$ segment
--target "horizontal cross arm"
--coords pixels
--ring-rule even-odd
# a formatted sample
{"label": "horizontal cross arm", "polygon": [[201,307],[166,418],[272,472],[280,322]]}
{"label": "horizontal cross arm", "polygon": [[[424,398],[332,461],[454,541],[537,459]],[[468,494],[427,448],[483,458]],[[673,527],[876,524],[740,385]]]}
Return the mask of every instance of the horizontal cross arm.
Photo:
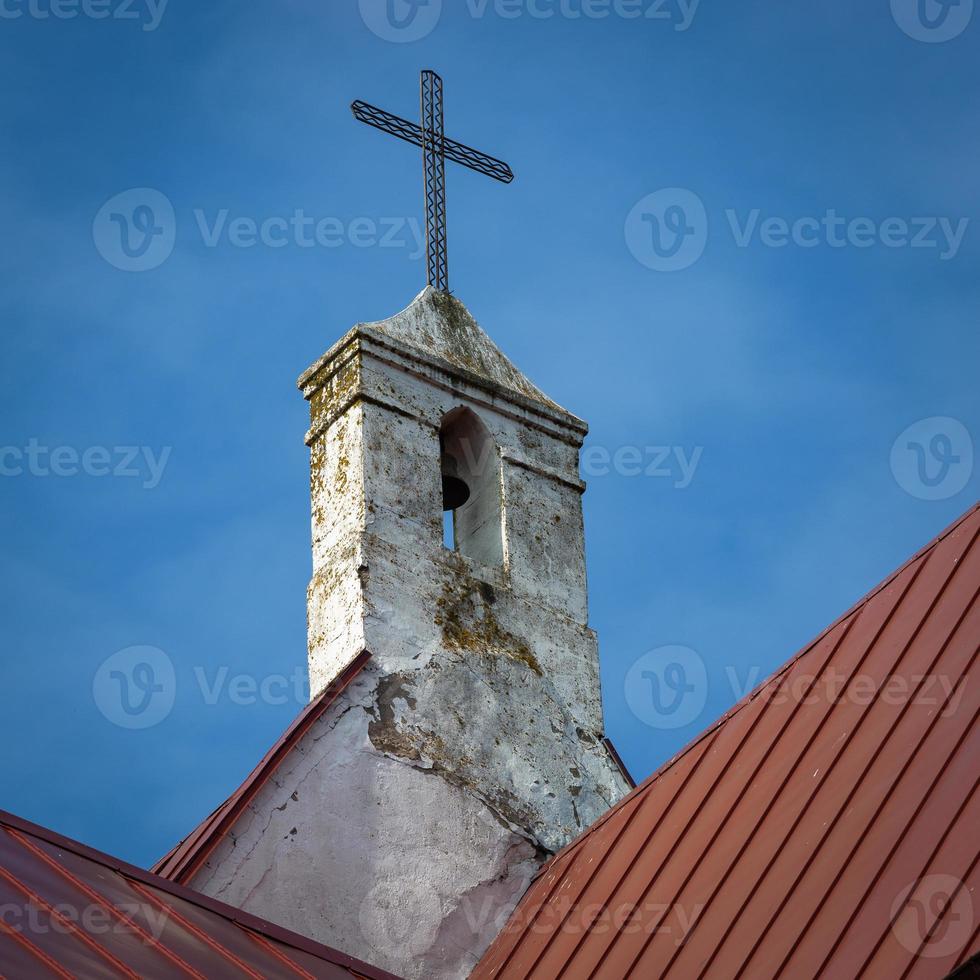
{"label": "horizontal cross arm", "polygon": [[[422,128],[416,124],[361,101],[355,101],[351,107],[354,117],[364,123],[419,147],[423,147],[424,141]],[[514,175],[509,165],[504,162],[449,138],[444,138],[444,150],[446,158],[505,183],[513,182]]]}

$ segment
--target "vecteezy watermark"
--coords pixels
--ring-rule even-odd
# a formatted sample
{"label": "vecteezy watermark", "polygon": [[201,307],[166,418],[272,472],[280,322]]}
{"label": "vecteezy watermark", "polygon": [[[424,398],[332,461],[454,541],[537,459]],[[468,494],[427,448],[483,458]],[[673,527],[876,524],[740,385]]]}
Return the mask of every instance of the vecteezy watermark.
{"label": "vecteezy watermark", "polygon": [[651,20],[669,22],[677,32],[686,31],[692,24],[701,0],[465,0],[468,13],[475,19],[482,19],[491,13],[499,19],[514,20],[524,17],[539,20],[561,19],[566,20],[604,20],[612,18],[627,20]]}
{"label": "vecteezy watermark", "polygon": [[560,930],[566,936],[596,935],[651,936],[655,934],[672,938],[675,947],[682,945],[705,908],[704,903],[696,903],[689,906],[650,901],[638,903],[620,901],[612,903],[574,901],[566,892],[553,895],[545,907],[530,909],[531,921],[527,921],[519,908],[509,923],[505,922],[506,932],[515,931],[540,936],[551,936]]}
{"label": "vecteezy watermark", "polygon": [[[642,477],[671,480],[675,489],[686,489],[692,484],[705,451],[703,446],[637,445],[624,445],[613,448],[593,443],[583,449],[580,458],[580,473],[583,478],[605,477],[612,474],[628,478]],[[492,441],[485,440],[478,443],[467,435],[453,439],[453,451],[466,466],[467,472],[475,476],[485,474],[488,467],[495,467],[499,462]]]}
{"label": "vecteezy watermark", "polygon": [[[425,253],[425,232],[418,217],[357,217],[347,220],[336,217],[312,217],[299,207],[288,215],[275,215],[258,218],[232,214],[228,208],[209,213],[203,209],[193,209],[194,225],[204,246],[213,249],[225,246],[238,249],[249,249],[259,246],[275,249],[290,247],[335,249],[346,245],[357,249],[376,248],[406,249],[411,260],[421,259]],[[100,254],[112,267],[129,272],[145,272],[160,267],[172,254],[176,243],[177,219],[173,204],[159,191],[148,188],[135,188],[115,196],[100,209],[93,223],[93,239]]]}
{"label": "vecteezy watermark", "polygon": [[116,195],[104,204],[95,217],[93,224],[93,237],[97,250],[109,264],[121,270],[131,272],[145,272],[159,267],[171,256],[176,240],[176,217],[172,203],[159,191],[149,188],[134,188]]}
{"label": "vecteezy watermark", "polygon": [[298,207],[290,216],[272,216],[259,220],[243,216],[231,218],[229,209],[222,209],[210,216],[198,208],[193,213],[204,246],[216,249],[224,242],[232,247],[246,249],[260,245],[275,249],[291,246],[307,249],[317,247],[332,249],[347,245],[357,248],[410,248],[409,259],[416,260],[425,255],[425,234],[420,219],[413,217],[358,217],[347,221],[334,217],[314,218]]}
{"label": "vecteezy watermark", "polygon": [[929,43],[939,43],[951,40],[962,34],[970,23],[973,15],[974,0],[891,0],[891,9],[894,20],[904,33],[914,40]]}
{"label": "vecteezy watermark", "polygon": [[[741,213],[735,209],[725,209],[726,226],[737,248],[747,249],[755,245],[773,249],[792,247],[807,249],[825,247],[833,249],[882,247],[892,249],[931,250],[942,262],[954,259],[960,250],[970,223],[970,218],[931,217],[889,217],[880,221],[867,217],[844,217],[831,207],[821,215],[802,216],[790,219],[774,215],[764,215],[762,209],[756,208]],[[703,202],[696,194],[684,188],[667,188],[645,196],[629,212],[625,225],[625,240],[630,251],[640,264],[656,271],[673,272],[688,268],[701,258],[708,240],[708,217]]]}
{"label": "vecteezy watermark", "polygon": [[696,446],[689,449],[682,446],[621,446],[612,451],[605,446],[591,445],[583,450],[581,458],[581,473],[584,478],[605,477],[611,473],[628,478],[641,477],[672,480],[675,489],[687,489],[693,482],[704,452],[704,447]]}
{"label": "vecteezy watermark", "polygon": [[306,669],[297,666],[291,675],[271,674],[259,678],[249,674],[233,674],[228,666],[220,666],[210,677],[204,668],[197,666],[193,671],[195,682],[205,704],[212,707],[224,700],[233,705],[249,707],[260,703],[275,706],[280,706],[292,702],[302,706],[309,702],[308,675]]}
{"label": "vecteezy watermark", "polygon": [[704,662],[695,651],[685,646],[669,645],[649,651],[637,660],[627,673],[624,684],[624,693],[628,706],[637,718],[654,729],[667,730],[684,727],[697,719],[704,709],[708,692],[708,677]]}
{"label": "vecteezy watermark", "polygon": [[[867,707],[875,702],[892,707],[914,706],[944,718],[953,716],[959,710],[966,685],[952,676],[943,674],[891,674],[881,677],[863,673],[851,675],[832,667],[817,676],[800,670],[789,672],[767,684],[757,697],[771,706],[790,704],[836,706],[844,703]],[[749,683],[741,682],[734,668],[729,666],[725,671],[735,700],[741,700],[754,686],[751,677],[762,672],[757,668],[749,669]]]}
{"label": "vecteezy watermark", "polygon": [[72,20],[81,17],[93,20],[107,20],[138,22],[144,32],[153,32],[160,26],[169,0],[0,0],[0,19],[17,20],[25,17],[35,20]]}
{"label": "vecteezy watermark", "polygon": [[28,938],[53,934],[68,936],[77,935],[79,929],[89,936],[130,935],[141,941],[159,942],[171,918],[170,909],[139,902],[109,902],[104,899],[96,903],[79,904],[64,902],[44,907],[29,899],[22,904],[10,902],[0,904],[0,919],[6,931]]}
{"label": "vecteezy watermark", "polygon": [[779,216],[762,217],[761,209],[755,208],[740,216],[736,210],[728,209],[725,213],[734,241],[739,248],[749,248],[757,241],[765,247],[778,249],[792,245],[801,248],[810,249],[822,246],[838,249],[849,247],[864,249],[880,245],[888,248],[937,249],[940,260],[951,260],[957,255],[969,223],[969,218],[952,219],[944,217],[889,217],[880,222],[867,217],[844,218],[833,207],[820,216],[805,216],[789,220]]}
{"label": "vecteezy watermark", "polygon": [[[830,707],[847,704],[865,707],[877,703],[898,708],[909,707],[945,718],[953,716],[960,710],[965,690],[963,677],[943,674],[897,673],[878,676],[867,673],[847,673],[833,666],[816,674],[797,669],[779,673],[758,687],[764,671],[759,665],[736,666],[729,664],[724,669],[724,678],[712,678],[729,693],[731,704],[740,701],[758,688],[754,700],[775,708],[787,705],[819,706]],[[681,728],[695,721],[705,708],[709,685],[705,661],[690,647],[671,645],[654,649],[640,657],[627,672],[624,684],[626,701],[633,714],[651,728],[662,730]]]}
{"label": "vecteezy watermark", "polygon": [[625,224],[625,238],[630,251],[641,264],[656,271],[667,272],[678,271],[689,267],[699,260],[706,246],[708,234],[708,221],[704,203],[693,192],[680,188],[667,188],[645,196],[630,211]]}
{"label": "vecteezy watermark", "polygon": [[173,663],[163,650],[149,646],[134,646],[119,651],[103,662],[93,678],[93,698],[97,707],[110,722],[125,729],[138,730],[151,728],[165,720],[172,711],[176,696],[176,674]]}
{"label": "vecteezy watermark", "polygon": [[[178,677],[173,661],[160,649],[148,646],[135,646],[115,653],[99,666],[93,680],[93,697],[98,710],[112,723],[127,729],[147,729],[162,723],[172,712],[178,693]],[[298,665],[290,675],[270,674],[260,677],[245,673],[233,673],[227,665],[211,670],[196,665],[192,672],[194,683],[186,686],[208,707],[224,703],[247,708],[259,704],[278,706],[294,703],[302,707],[309,702],[309,687],[306,669]]]}
{"label": "vecteezy watermark", "polygon": [[917,499],[933,501],[949,499],[963,490],[973,474],[974,460],[974,446],[970,433],[960,421],[947,417],[933,417],[918,421],[904,430],[893,443],[890,459],[891,469],[898,486]]}
{"label": "vecteezy watermark", "polygon": [[98,478],[142,479],[142,488],[152,490],[160,484],[172,453],[172,447],[167,446],[158,451],[148,446],[118,446],[114,447],[92,446],[80,451],[70,446],[47,447],[32,437],[25,446],[0,446],[0,478],[12,478],[21,476],[67,478],[82,476]]}
{"label": "vecteezy watermark", "polygon": [[[464,0],[465,10],[472,19],[481,20],[491,15],[501,20],[515,20],[523,18],[538,20],[605,20],[611,18],[667,22],[679,33],[691,28],[701,0]],[[362,19],[368,28],[381,39],[398,43],[417,41],[431,34],[438,24],[442,13],[442,0],[359,0]]]}
{"label": "vecteezy watermark", "polygon": [[927,875],[909,884],[899,893],[891,908],[892,933],[904,948],[915,955],[927,958],[947,957],[963,950],[973,933],[975,923],[973,901],[968,887],[959,879],[951,875],[938,873]]}

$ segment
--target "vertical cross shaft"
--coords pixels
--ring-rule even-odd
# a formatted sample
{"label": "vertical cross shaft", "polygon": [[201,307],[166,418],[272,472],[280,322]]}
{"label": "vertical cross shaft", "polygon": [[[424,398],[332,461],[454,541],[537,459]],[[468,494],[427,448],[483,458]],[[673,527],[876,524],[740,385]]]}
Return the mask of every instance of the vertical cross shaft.
{"label": "vertical cross shaft", "polygon": [[357,99],[351,106],[354,117],[364,123],[422,149],[424,170],[426,222],[427,281],[430,286],[443,292],[449,292],[447,241],[447,203],[445,165],[448,160],[504,183],[510,183],[515,178],[512,170],[505,162],[445,136],[443,102],[443,82],[440,76],[431,70],[424,70],[421,76],[421,126]]}
{"label": "vertical cross shaft", "polygon": [[442,78],[433,71],[425,70],[421,77],[421,114],[426,211],[427,284],[443,292],[449,292],[447,236],[447,205],[446,200],[444,119]]}

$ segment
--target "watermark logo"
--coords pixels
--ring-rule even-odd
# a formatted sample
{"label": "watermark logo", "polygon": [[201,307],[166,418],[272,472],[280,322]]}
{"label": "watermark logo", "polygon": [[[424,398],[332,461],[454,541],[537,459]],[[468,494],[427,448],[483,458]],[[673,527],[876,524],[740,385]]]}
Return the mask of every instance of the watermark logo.
{"label": "watermark logo", "polygon": [[427,869],[432,862],[424,852],[413,853],[409,852],[400,857],[396,874],[380,875],[381,881],[368,892],[359,909],[359,923],[363,937],[376,952],[391,957],[419,956],[431,947],[444,916],[439,897],[433,889],[424,883],[424,877],[410,874],[412,868]]}
{"label": "watermark logo", "polygon": [[[413,262],[425,256],[425,234],[423,225],[417,217],[379,217],[358,216],[347,220],[332,216],[318,218],[310,215],[302,208],[295,208],[291,213],[258,218],[232,213],[227,207],[210,212],[197,208],[192,211],[193,223],[203,246],[208,249],[227,247],[244,250],[260,247],[278,250],[286,247],[337,249],[345,246],[358,249],[378,248],[403,250]],[[100,209],[93,226],[93,237],[100,253],[113,267],[131,272],[142,272],[157,268],[171,256],[175,245],[177,221],[172,203],[157,191],[137,189],[116,196]]]}
{"label": "watermark logo", "polygon": [[699,260],[706,246],[708,231],[707,214],[702,200],[691,191],[680,188],[666,188],[645,196],[633,207],[626,219],[625,234],[627,244],[634,257],[643,265],[656,271],[671,272],[686,269]]}
{"label": "watermark logo", "polygon": [[93,238],[97,249],[104,259],[117,269],[129,272],[145,272],[159,267],[171,256],[176,240],[176,216],[172,203],[159,191],[148,188],[135,188],[117,195],[105,203],[93,221]]}
{"label": "watermark logo", "polygon": [[708,684],[706,667],[700,656],[692,648],[676,645],[669,645],[650,651],[636,661],[625,676],[624,692],[628,706],[637,718],[652,728],[666,730],[681,728],[695,721],[703,711],[707,700]]}
{"label": "watermark logo", "polygon": [[173,708],[176,695],[176,675],[173,663],[161,649],[148,646],[133,646],[117,652],[101,664],[93,679],[93,697],[98,708],[109,721],[120,727],[132,730],[148,729],[158,724],[168,717]]}
{"label": "watermark logo", "polygon": [[960,421],[947,417],[933,417],[918,421],[903,431],[893,444],[890,461],[894,478],[901,488],[917,499],[933,501],[949,499],[963,490],[972,476],[974,463],[974,447],[970,433]]}
{"label": "watermark logo", "polygon": [[891,0],[891,9],[894,20],[904,33],[914,40],[927,43],[941,43],[954,39],[963,33],[970,23],[973,15],[974,0]]}
{"label": "watermark logo", "polygon": [[398,43],[408,43],[420,40],[428,36],[436,27],[440,19],[442,11],[442,0],[358,0],[362,19],[369,30],[382,40]]}
{"label": "watermark logo", "polygon": [[306,666],[297,665],[290,675],[235,673],[227,664],[211,669],[201,666],[193,667],[193,683],[178,684],[174,663],[163,651],[153,647],[135,646],[114,654],[99,667],[93,680],[93,695],[99,710],[112,723],[128,729],[147,729],[166,721],[173,708],[178,688],[199,698],[203,706],[229,705],[246,708],[261,705],[279,706],[294,704],[300,707],[308,705],[310,693]]}
{"label": "watermark logo", "polygon": [[913,954],[926,958],[947,957],[963,949],[970,939],[974,929],[973,902],[968,888],[956,877],[945,874],[930,874],[908,885],[898,896],[891,909],[892,932],[904,948]]}

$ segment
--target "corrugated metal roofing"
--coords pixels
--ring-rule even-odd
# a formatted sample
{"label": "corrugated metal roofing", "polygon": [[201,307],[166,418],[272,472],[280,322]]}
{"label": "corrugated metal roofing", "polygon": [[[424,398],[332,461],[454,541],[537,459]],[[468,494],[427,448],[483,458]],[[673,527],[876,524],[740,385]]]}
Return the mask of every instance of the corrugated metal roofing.
{"label": "corrugated metal roofing", "polygon": [[206,861],[214,849],[229,832],[242,812],[249,806],[259,791],[309,729],[337,699],[370,660],[370,654],[365,651],[352,661],[330,686],[310,702],[237,790],[190,834],[152,867],[153,872],[176,882],[187,884]]}
{"label": "corrugated metal roofing", "polygon": [[538,878],[473,975],[474,980],[493,978],[589,978],[882,977],[945,977],[980,947],[978,759],[980,755],[980,683],[973,677],[980,634],[980,547],[976,547],[980,510],[975,507],[554,859]]}
{"label": "corrugated metal roofing", "polygon": [[394,980],[390,975],[343,954],[122,862],[0,811],[0,975],[16,978],[143,978],[194,977],[206,980],[249,977],[265,980],[304,978]]}

